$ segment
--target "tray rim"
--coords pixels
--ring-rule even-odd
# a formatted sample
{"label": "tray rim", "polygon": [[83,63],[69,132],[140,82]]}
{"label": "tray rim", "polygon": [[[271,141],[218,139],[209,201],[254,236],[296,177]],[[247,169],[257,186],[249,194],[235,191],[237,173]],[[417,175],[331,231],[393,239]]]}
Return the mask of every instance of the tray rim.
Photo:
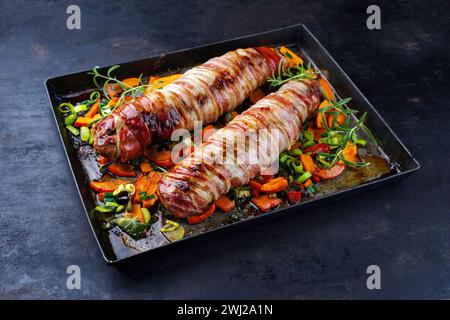
{"label": "tray rim", "polygon": [[[213,42],[188,48],[184,48],[152,55],[148,57],[125,61],[117,64],[139,63],[145,60],[159,58],[169,55],[188,52],[192,50],[205,48],[211,46],[223,44],[230,42],[277,32],[300,28],[304,30],[308,35],[331,60],[331,61],[352,88],[359,94],[370,109],[388,130],[390,135],[399,143],[413,164],[411,168],[391,175],[368,181],[354,187],[338,190],[334,192],[306,202],[302,202],[292,206],[281,208],[243,220],[237,221],[231,224],[223,225],[214,229],[207,230],[203,232],[175,242],[169,242],[157,247],[120,258],[113,260],[107,257],[98,237],[96,228],[93,224],[80,189],[77,180],[62,133],[59,127],[56,111],[53,106],[52,97],[50,93],[51,82],[63,78],[85,73],[90,70],[84,70],[65,74],[46,77],[44,83],[55,123],[64,151],[74,181],[86,216],[96,241],[104,260],[109,264],[116,264],[143,256],[145,254],[152,253],[182,244],[189,240],[194,240],[204,236],[208,236],[215,232],[221,231],[235,227],[241,226],[245,223],[255,222],[270,218],[281,216],[281,211],[286,215],[295,211],[300,211],[307,207],[314,206],[319,201],[333,201],[340,197],[350,196],[352,193],[387,183],[395,181],[412,173],[420,169],[420,164],[415,158],[393,130],[366,97],[353,82],[328,51],[304,24],[300,23],[286,26],[265,31]],[[100,68],[108,68],[116,64],[105,66],[100,66]]]}

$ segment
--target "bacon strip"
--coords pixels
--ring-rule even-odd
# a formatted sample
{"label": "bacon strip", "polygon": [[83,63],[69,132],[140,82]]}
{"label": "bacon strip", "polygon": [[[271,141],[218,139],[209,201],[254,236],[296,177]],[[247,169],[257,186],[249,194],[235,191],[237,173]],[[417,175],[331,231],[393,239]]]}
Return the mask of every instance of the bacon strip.
{"label": "bacon strip", "polygon": [[[302,82],[291,81],[282,86],[277,92],[273,93],[262,99],[214,134],[188,157],[163,176],[158,187],[160,198],[163,204],[178,217],[182,218],[203,212],[213,200],[216,200],[236,186],[248,184],[250,180],[260,174],[274,160],[278,161],[278,155],[298,139],[303,124],[316,110],[320,101],[320,92],[318,80],[306,80]],[[251,143],[246,138],[250,132],[257,132],[259,140],[257,144]],[[223,161],[224,155],[229,157],[231,152],[231,159]],[[265,142],[269,148],[262,148]],[[257,155],[257,162],[253,156]]]}
{"label": "bacon strip", "polygon": [[213,58],[201,65],[188,70],[178,79],[161,89],[139,98],[133,102],[125,103],[116,109],[113,114],[107,117],[94,126],[94,146],[100,154],[110,159],[125,162],[141,154],[143,150],[155,137],[169,139],[173,131],[178,128],[193,129],[195,121],[201,121],[205,124],[214,122],[224,113],[232,110],[239,105],[256,89],[263,84],[276,71],[280,58],[275,50],[267,47],[258,47],[231,51],[222,56]]}

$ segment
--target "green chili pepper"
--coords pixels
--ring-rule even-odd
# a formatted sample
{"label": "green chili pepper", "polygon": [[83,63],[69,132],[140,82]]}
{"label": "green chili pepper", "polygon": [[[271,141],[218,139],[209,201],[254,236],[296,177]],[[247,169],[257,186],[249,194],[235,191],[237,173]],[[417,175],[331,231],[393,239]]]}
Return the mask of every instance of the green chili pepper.
{"label": "green chili pepper", "polygon": [[69,125],[73,125],[73,124],[75,121],[77,117],[76,114],[72,114],[68,116],[67,116],[64,121],[64,122],[66,126]]}
{"label": "green chili pepper", "polygon": [[80,128],[80,132],[81,140],[86,142],[87,141],[89,140],[90,136],[90,131],[88,127],[84,126]]}
{"label": "green chili pepper", "polygon": [[79,130],[71,125],[67,125],[66,127],[68,131],[69,130],[73,135],[78,136],[80,134]]}
{"label": "green chili pepper", "polygon": [[151,217],[150,213],[148,209],[143,207],[142,209],[141,207],[141,212],[143,216],[144,220],[144,223],[148,224],[150,221]]}
{"label": "green chili pepper", "polygon": [[301,176],[297,178],[296,182],[299,183],[303,183],[310,178],[311,178],[312,174],[308,171],[307,171],[305,172],[301,175]]}
{"label": "green chili pepper", "polygon": [[179,224],[175,222],[170,220],[166,220],[166,223],[163,228],[160,229],[161,232],[168,232],[176,230],[179,226]]}

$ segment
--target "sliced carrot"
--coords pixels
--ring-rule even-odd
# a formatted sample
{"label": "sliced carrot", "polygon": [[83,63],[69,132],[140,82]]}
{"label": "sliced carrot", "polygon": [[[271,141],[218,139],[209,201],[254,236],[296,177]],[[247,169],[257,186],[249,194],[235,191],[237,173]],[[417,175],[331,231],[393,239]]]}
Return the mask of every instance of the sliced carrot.
{"label": "sliced carrot", "polygon": [[314,173],[318,168],[316,164],[314,162],[311,156],[306,154],[301,154],[300,157],[301,162],[303,167],[305,171],[309,171],[310,173]]}
{"label": "sliced carrot", "polygon": [[140,82],[139,78],[126,78],[128,79],[123,79],[121,82],[125,84],[126,86],[130,88],[138,86]]}
{"label": "sliced carrot", "polygon": [[119,185],[124,183],[124,181],[117,179],[119,180],[103,181],[91,181],[89,184],[91,188],[97,192],[113,192]]}
{"label": "sliced carrot", "polygon": [[224,212],[228,212],[234,209],[235,207],[235,201],[230,200],[227,196],[222,196],[222,197],[216,200],[215,203],[216,207],[220,209],[220,210]]}
{"label": "sliced carrot", "polygon": [[334,96],[333,90],[331,88],[327,81],[323,78],[322,77],[319,81],[321,87],[325,95],[328,100],[332,100]]}
{"label": "sliced carrot", "polygon": [[201,222],[209,217],[214,213],[216,208],[215,204],[212,204],[205,212],[199,215],[191,216],[187,218],[188,223],[191,224],[196,224]]}
{"label": "sliced carrot", "polygon": [[118,164],[114,163],[108,166],[108,170],[112,173],[118,176],[131,177],[135,177],[136,175],[134,168],[132,165],[122,164]]}
{"label": "sliced carrot", "polygon": [[310,179],[308,179],[304,182],[304,186],[307,187],[308,187],[312,185],[312,180]]}
{"label": "sliced carrot", "polygon": [[143,207],[148,208],[154,205],[158,199],[157,192],[157,187],[159,182],[161,178],[161,174],[159,172],[153,171],[149,173],[149,183],[147,186],[145,199],[142,200]]}
{"label": "sliced carrot", "polygon": [[336,165],[329,169],[322,169],[316,170],[315,174],[321,178],[323,180],[327,180],[332,179],[340,175],[345,169],[345,165],[340,164],[336,164]]}
{"label": "sliced carrot", "polygon": [[92,118],[98,113],[100,104],[100,97],[91,107],[85,114],[84,116],[90,118]]}
{"label": "sliced carrot", "polygon": [[141,171],[144,173],[148,173],[152,171],[153,171],[153,166],[151,165],[152,164],[146,161],[142,161],[144,162],[141,162],[139,166],[140,166]]}
{"label": "sliced carrot", "polygon": [[266,193],[274,193],[279,192],[287,188],[288,186],[288,181],[286,178],[282,177],[278,177],[262,185],[260,191]]}
{"label": "sliced carrot", "polygon": [[93,118],[89,117],[78,117],[75,122],[74,125],[76,127],[80,127],[87,126],[91,123]]}
{"label": "sliced carrot", "polygon": [[134,185],[135,187],[135,192],[133,200],[134,203],[136,203],[143,201],[141,200],[143,193],[146,193],[147,187],[150,182],[149,176],[145,174],[141,174],[136,181]]}
{"label": "sliced carrot", "polygon": [[282,47],[281,46],[280,51],[286,58],[288,66],[293,67],[303,64],[303,60],[297,55],[289,49],[285,47]]}
{"label": "sliced carrot", "polygon": [[[317,112],[317,114],[315,120],[315,124],[316,128],[324,128],[324,125],[323,120],[325,115],[326,117],[326,112],[325,114],[321,112]],[[329,106],[330,104],[327,100],[323,100],[325,101],[322,101],[318,108],[319,110]]]}
{"label": "sliced carrot", "polygon": [[182,74],[174,74],[169,76],[163,77],[150,77],[148,87],[147,85],[145,93],[146,95],[155,90],[160,89],[182,76]]}
{"label": "sliced carrot", "polygon": [[126,212],[124,216],[124,217],[129,218],[136,219],[141,223],[145,222],[144,221],[144,217],[143,217],[140,204],[134,204],[132,205],[132,209],[130,212]]}
{"label": "sliced carrot", "polygon": [[[360,161],[359,160],[357,156],[357,146],[353,143],[349,141],[348,141],[345,147],[342,151],[342,154],[345,159],[346,160],[350,162],[356,163]],[[338,163],[344,164],[344,163],[341,159]]]}
{"label": "sliced carrot", "polygon": [[281,204],[282,200],[278,198],[272,198],[267,195],[263,195],[259,197],[250,199],[252,200],[250,201],[257,206],[261,211],[266,212]]}
{"label": "sliced carrot", "polygon": [[172,152],[166,150],[158,151],[154,148],[153,147],[149,147],[144,150],[144,155],[151,161],[160,166],[167,168],[172,167],[174,164],[172,160]]}

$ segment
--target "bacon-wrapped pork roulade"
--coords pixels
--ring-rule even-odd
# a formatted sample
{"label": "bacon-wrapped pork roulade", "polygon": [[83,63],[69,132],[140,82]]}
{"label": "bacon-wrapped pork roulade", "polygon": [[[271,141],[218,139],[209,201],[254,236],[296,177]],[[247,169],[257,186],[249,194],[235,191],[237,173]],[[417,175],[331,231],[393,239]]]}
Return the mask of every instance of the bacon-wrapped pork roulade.
{"label": "bacon-wrapped pork roulade", "polygon": [[110,115],[94,126],[94,147],[102,155],[110,159],[125,162],[139,155],[148,144],[156,137],[169,139],[173,131],[178,128],[193,129],[195,121],[201,121],[205,124],[214,122],[224,113],[232,110],[242,103],[253,91],[263,84],[277,69],[280,57],[274,49],[266,47],[258,47],[231,51],[222,56],[213,58],[201,65],[188,70],[178,79],[161,89],[120,106]]}
{"label": "bacon-wrapped pork roulade", "polygon": [[[318,80],[309,80],[301,81],[291,81],[285,84],[276,92],[266,96],[214,134],[189,156],[164,175],[158,187],[159,196],[163,204],[176,216],[182,218],[203,212],[212,201],[216,200],[236,186],[248,184],[250,180],[260,174],[270,161],[274,160],[270,152],[271,148],[264,148],[250,143],[245,132],[254,131],[259,132],[258,143],[267,143],[271,146],[277,145],[277,153],[275,159],[278,160],[279,153],[286,149],[297,140],[306,119],[313,114],[320,102],[320,92]],[[231,149],[231,153],[235,155],[234,161],[223,161],[223,153],[230,153],[229,149],[225,149],[230,145],[236,149]],[[255,162],[250,154],[258,156],[260,162]],[[235,152],[241,149],[245,152]]]}

